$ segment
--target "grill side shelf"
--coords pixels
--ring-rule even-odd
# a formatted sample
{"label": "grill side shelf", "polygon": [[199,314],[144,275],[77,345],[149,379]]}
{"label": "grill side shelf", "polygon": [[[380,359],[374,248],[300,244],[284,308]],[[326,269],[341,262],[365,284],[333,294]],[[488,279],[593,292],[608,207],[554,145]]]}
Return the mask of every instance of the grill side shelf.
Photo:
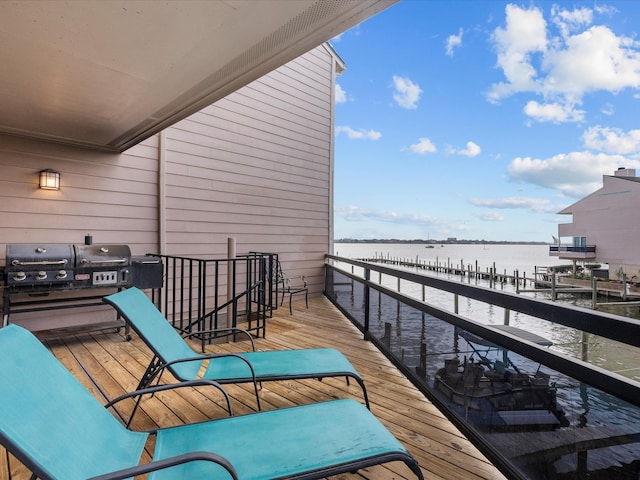
{"label": "grill side shelf", "polygon": [[[106,295],[122,289],[113,287],[109,292],[93,293],[99,290],[95,289],[76,289],[70,286],[65,290],[60,285],[56,285],[54,290],[47,292],[38,291],[36,287],[32,289],[5,285],[3,289],[3,303],[2,308],[3,314],[2,327],[8,326],[10,316],[28,313],[41,312],[47,312],[90,307],[104,306],[102,298]],[[75,329],[80,328],[89,331],[93,330],[114,329],[118,331],[124,327],[124,334],[126,341],[131,339],[130,328],[117,314],[114,320],[97,324],[89,323],[72,327],[60,327],[54,328],[58,333],[71,328]],[[69,293],[65,296],[51,298],[52,293]],[[49,330],[45,322],[42,326],[42,330]]]}

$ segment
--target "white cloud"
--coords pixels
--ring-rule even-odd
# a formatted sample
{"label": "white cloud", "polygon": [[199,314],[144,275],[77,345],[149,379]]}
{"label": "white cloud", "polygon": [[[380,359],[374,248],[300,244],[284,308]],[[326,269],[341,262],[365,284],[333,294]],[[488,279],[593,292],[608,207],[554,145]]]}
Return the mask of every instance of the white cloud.
{"label": "white cloud", "polygon": [[609,155],[602,153],[594,153],[585,151],[556,155],[548,159],[516,158],[508,165],[508,176],[512,181],[528,183],[546,188],[560,190],[565,196],[579,198],[593,192],[602,186],[602,175],[613,175],[614,171],[621,166],[636,168],[640,167],[640,162],[631,160],[621,155]]}
{"label": "white cloud", "polygon": [[414,224],[425,225],[442,224],[441,220],[435,217],[413,214],[399,214],[393,211],[371,210],[352,205],[344,207],[336,207],[335,211],[337,215],[348,221],[380,221],[390,223],[416,225]]}
{"label": "white cloud", "polygon": [[451,146],[447,146],[445,150],[448,155],[463,155],[471,158],[475,157],[481,153],[481,148],[475,143],[469,140],[466,144],[466,148],[462,149],[457,149]]}
{"label": "white cloud", "polygon": [[526,105],[524,109],[524,113],[533,119],[539,122],[547,122],[560,123],[568,121],[583,121],[585,116],[585,110],[577,110],[574,105],[563,105],[559,103],[551,103],[541,104],[531,99]]}
{"label": "white cloud", "polygon": [[451,35],[447,38],[446,43],[446,55],[452,57],[454,53],[454,49],[462,45],[463,30],[461,27],[457,35]]}
{"label": "white cloud", "polygon": [[382,135],[379,131],[361,129],[357,130],[353,129],[348,126],[335,126],[335,132],[337,136],[341,133],[345,133],[349,139],[355,139],[378,140]]}
{"label": "white cloud", "polygon": [[585,131],[582,138],[586,147],[599,151],[611,154],[618,154],[622,155],[631,154],[640,154],[640,129],[631,130],[626,132],[621,129],[597,126],[593,126]]}
{"label": "white cloud", "polygon": [[497,64],[505,76],[505,81],[493,84],[487,94],[487,100],[494,103],[517,93],[527,93],[542,96],[543,102],[529,101],[523,112],[538,121],[565,122],[577,122],[585,120],[585,112],[576,108],[582,101],[583,95],[597,91],[618,92],[626,88],[640,88],[640,43],[629,37],[619,36],[605,26],[593,25],[593,10],[586,8],[567,10],[554,5],[551,11],[551,26],[557,27],[557,34],[553,35],[539,8],[533,7],[527,9],[510,4],[506,8],[505,26],[496,28],[491,37],[497,54]]}
{"label": "white cloud", "polygon": [[609,103],[606,103],[601,109],[601,113],[608,116],[614,115],[615,111],[615,108],[613,104]]}
{"label": "white cloud", "polygon": [[419,138],[418,143],[410,145],[409,150],[415,153],[421,154],[432,153],[436,152],[437,150],[436,146],[432,143],[430,139],[426,138]]}
{"label": "white cloud", "polygon": [[362,24],[358,24],[356,25],[350,29],[337,35],[330,40],[330,44],[342,42],[341,41],[343,36],[348,33],[348,34],[356,36],[359,36],[363,33],[362,28]]}
{"label": "white cloud", "polygon": [[[460,222],[449,218],[435,217],[411,213],[400,213],[392,211],[368,209],[353,205],[347,206],[336,206],[334,210],[337,222],[336,231],[337,238],[351,237],[358,238],[426,238],[433,234],[444,238],[467,232],[472,229],[467,222]],[[351,230],[358,233],[345,234],[339,231]]]}
{"label": "white cloud", "polygon": [[399,106],[408,109],[415,109],[422,93],[422,91],[419,86],[407,78],[394,75],[393,80],[394,91],[393,98]]}
{"label": "white cloud", "polygon": [[484,213],[474,213],[474,216],[478,218],[483,221],[494,222],[500,222],[504,221],[504,217],[500,214],[497,212],[486,212]]}
{"label": "white cloud", "polygon": [[593,26],[587,31],[567,38],[564,47],[545,52],[544,67],[548,73],[544,80],[544,93],[549,94],[557,94],[575,98],[579,98],[586,93],[598,90],[617,92],[628,87],[636,88],[640,86],[640,54],[637,42],[625,37],[618,37],[609,28],[602,26]]}
{"label": "white cloud", "polygon": [[509,3],[506,7],[506,28],[497,27],[492,36],[497,53],[497,63],[505,75],[507,82],[493,85],[488,95],[488,99],[495,102],[516,92],[537,90],[536,78],[538,73],[531,62],[531,54],[544,52],[547,46],[546,23],[540,10],[536,8],[525,10]]}
{"label": "white cloud", "polygon": [[552,20],[556,25],[560,31],[563,37],[567,37],[570,32],[576,31],[580,28],[586,26],[591,25],[593,21],[593,11],[588,8],[575,9],[571,11],[565,9],[561,9],[558,5],[553,5],[551,10]]}
{"label": "white cloud", "polygon": [[343,103],[347,102],[347,95],[340,85],[336,83],[335,88],[335,100],[336,104]]}
{"label": "white cloud", "polygon": [[458,151],[459,154],[462,155],[469,157],[474,157],[480,154],[481,153],[481,149],[478,145],[471,141],[469,141],[466,145],[466,149]]}
{"label": "white cloud", "polygon": [[594,10],[599,14],[611,16],[620,11],[616,8],[610,5],[600,4],[601,5],[596,5],[594,6]]}
{"label": "white cloud", "polygon": [[473,198],[469,199],[469,203],[476,206],[497,209],[524,209],[536,212],[555,212],[559,210],[558,207],[551,205],[550,201],[546,199],[533,198],[529,197],[505,197],[507,198],[493,199],[489,199]]}

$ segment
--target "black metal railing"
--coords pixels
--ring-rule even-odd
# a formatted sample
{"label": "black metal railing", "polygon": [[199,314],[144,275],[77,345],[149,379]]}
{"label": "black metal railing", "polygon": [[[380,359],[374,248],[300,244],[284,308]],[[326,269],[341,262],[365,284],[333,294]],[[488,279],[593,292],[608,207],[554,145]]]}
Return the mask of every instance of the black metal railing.
{"label": "black metal railing", "polygon": [[266,268],[266,284],[264,304],[267,311],[270,314],[278,308],[278,298],[283,293],[284,287],[282,279],[282,272],[278,254],[262,252],[250,252],[249,254],[240,256],[251,257],[264,257],[266,262],[265,266]]}
{"label": "black metal railing", "polygon": [[549,249],[550,253],[596,253],[596,246],[594,245],[581,246],[565,245],[551,245]]}
{"label": "black metal railing", "polygon": [[[640,463],[640,383],[588,362],[588,349],[606,339],[632,349],[640,347],[640,322],[632,319],[488,288],[329,255],[326,263],[325,294],[404,374],[460,428],[465,432],[508,477],[521,479],[586,478],[595,470],[610,471],[617,478],[624,478],[623,471],[635,471]],[[484,400],[491,400],[487,409],[497,409],[492,395],[465,398],[461,406],[450,392],[443,395],[442,384],[446,363],[460,358],[465,365],[476,364],[488,371],[490,362],[475,351],[468,335],[513,357],[536,372],[529,385],[549,379],[545,390],[558,406],[557,426],[548,414],[549,406],[522,408],[526,416],[551,419],[547,425],[542,419],[538,425],[499,425],[485,421],[492,412],[483,416]],[[581,342],[575,357],[550,347],[542,346],[486,324],[463,317],[456,312],[436,307],[429,303],[430,295],[451,295],[453,305],[457,305],[460,298],[505,309],[505,324],[515,315],[526,315],[562,328]],[[395,281],[417,286],[422,295],[407,295],[382,284],[395,285]],[[509,398],[524,397],[530,389],[514,384]],[[502,412],[497,415],[508,419],[510,413]],[[393,279],[382,283],[382,276]],[[595,452],[605,451],[604,458]],[[371,280],[374,272],[379,280]],[[605,465],[611,458],[613,466]]]}
{"label": "black metal railing", "polygon": [[[166,255],[155,255],[162,258],[164,267],[164,277],[163,288],[152,289],[152,299],[171,324],[181,332],[188,334],[198,331],[207,331],[235,327],[241,327],[256,336],[266,336],[266,316],[278,306],[274,298],[273,269],[277,262],[277,254],[253,253],[239,255],[235,258],[215,259],[203,259]],[[227,334],[212,333],[208,335],[199,335],[203,345]]]}

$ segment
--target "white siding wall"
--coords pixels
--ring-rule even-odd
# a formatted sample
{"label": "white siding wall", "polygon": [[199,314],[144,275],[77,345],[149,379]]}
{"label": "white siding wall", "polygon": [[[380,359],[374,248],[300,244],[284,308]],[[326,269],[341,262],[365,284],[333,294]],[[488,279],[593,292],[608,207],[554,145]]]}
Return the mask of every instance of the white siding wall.
{"label": "white siding wall", "polygon": [[322,291],[322,260],[329,247],[329,207],[332,148],[332,57],[324,47],[319,47],[167,130],[166,151],[167,253],[208,258],[222,258],[226,255],[227,237],[235,237],[238,253],[260,251],[280,254],[284,270],[291,275],[308,275],[313,292]]}
{"label": "white siding wall", "polygon": [[[86,233],[93,234],[94,243],[111,244],[128,244],[135,255],[157,250],[158,201],[157,196],[157,139],[151,139],[120,155],[91,152],[64,146],[0,135],[0,265],[4,265],[6,243],[37,243],[83,244]],[[115,316],[112,308],[107,306],[12,315],[10,321],[35,329],[86,323],[89,315],[92,322],[112,321]],[[61,191],[47,191],[38,189],[38,171],[51,167],[61,173]]]}
{"label": "white siding wall", "polygon": [[[9,243],[83,243],[85,234],[92,233],[95,243],[129,244],[134,255],[154,252],[203,258],[226,258],[228,237],[236,238],[238,254],[253,251],[278,253],[286,272],[292,275],[308,275],[313,294],[322,291],[323,258],[330,246],[330,208],[332,157],[332,98],[334,57],[325,47],[321,46],[166,130],[163,156],[158,135],[122,154],[100,153],[0,134],[0,265],[4,265],[5,246]],[[61,190],[57,192],[38,190],[38,171],[52,168],[62,173]],[[158,185],[159,158],[166,158],[164,184]],[[165,216],[160,215],[158,192],[165,188]],[[166,216],[165,231],[161,236],[159,221]],[[75,314],[69,311],[62,314],[67,324]]]}
{"label": "white siding wall", "polygon": [[[157,249],[157,139],[151,139],[121,155],[98,153],[51,144],[34,142],[9,136],[0,136],[0,254],[3,258],[6,243],[83,243],[86,233],[93,233],[95,243],[127,243],[138,252]],[[53,168],[61,173],[61,191],[47,191],[38,189],[38,172],[46,168]]]}

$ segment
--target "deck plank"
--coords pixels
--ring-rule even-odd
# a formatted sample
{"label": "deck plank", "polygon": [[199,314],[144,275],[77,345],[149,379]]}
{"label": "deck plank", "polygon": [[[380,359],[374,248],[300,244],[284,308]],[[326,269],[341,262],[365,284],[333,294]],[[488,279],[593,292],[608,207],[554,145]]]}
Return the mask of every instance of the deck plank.
{"label": "deck plank", "polygon": [[[287,304],[267,320],[267,338],[256,339],[257,350],[303,348],[333,347],[342,351],[360,372],[367,385],[372,411],[418,460],[427,479],[442,479],[497,480],[506,478],[392,365],[370,342],[364,341],[361,333],[324,297],[310,299],[309,309],[304,309],[304,300],[294,302],[294,313],[290,316]],[[149,349],[134,333],[131,341],[125,341],[120,332],[109,330],[42,340],[64,364],[101,402],[134,389],[152,356]],[[147,429],[226,416],[223,396],[214,389],[201,387],[197,389],[184,389],[144,399],[134,422],[134,429]],[[362,400],[362,391],[355,381],[347,385],[344,379],[330,378],[322,381],[313,380],[273,382],[264,383],[259,393],[263,409],[267,410],[346,397]],[[414,478],[404,463],[396,463],[364,469],[357,473],[335,476],[331,480],[393,480]],[[251,385],[225,386],[231,397],[235,414],[248,414],[255,410],[255,399]],[[5,451],[0,451],[0,479],[23,480],[30,476],[13,457],[9,462],[12,474],[8,477]],[[247,342],[207,345],[207,351],[218,352],[246,350]],[[168,374],[163,382],[173,381]],[[123,405],[122,410],[128,412],[129,405]],[[152,445],[144,457],[148,460]],[[199,350],[199,344],[194,343],[194,349]]]}

